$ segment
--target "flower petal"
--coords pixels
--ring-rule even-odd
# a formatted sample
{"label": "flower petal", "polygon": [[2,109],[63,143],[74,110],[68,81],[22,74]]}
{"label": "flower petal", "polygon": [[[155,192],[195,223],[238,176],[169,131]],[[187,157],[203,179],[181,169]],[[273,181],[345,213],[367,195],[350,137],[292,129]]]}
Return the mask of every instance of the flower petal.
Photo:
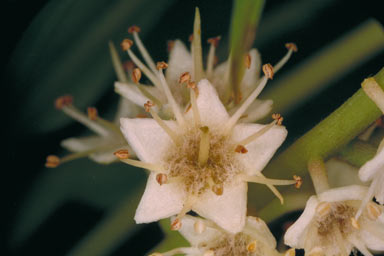
{"label": "flower petal", "polygon": [[135,155],[132,151],[128,145],[124,145],[126,146],[117,146],[113,148],[99,152],[91,154],[90,157],[93,160],[98,163],[104,164],[108,164],[117,161],[118,159],[114,154],[117,150],[126,149],[128,150],[130,154],[134,156]]}
{"label": "flower petal", "polygon": [[266,224],[262,219],[256,217],[248,216],[246,222],[243,232],[243,233],[247,234],[256,240],[263,242],[271,248],[275,248],[276,246],[276,240]]}
{"label": "flower petal", "polygon": [[[145,162],[154,163],[162,163],[163,158],[170,146],[173,146],[173,142],[169,136],[158,124],[155,120],[148,118],[136,118],[138,119],[121,118],[121,130],[129,144],[135,152],[137,154],[138,158]],[[177,126],[175,121],[164,121],[169,127],[175,131]]]}
{"label": "flower petal", "polygon": [[363,241],[368,248],[372,250],[379,251],[384,251],[384,223],[380,222],[379,219],[376,221],[372,221],[366,220],[367,223],[363,223],[361,226],[360,236]]}
{"label": "flower petal", "polygon": [[120,97],[118,108],[116,114],[114,121],[115,124],[119,125],[120,123],[120,118],[124,117],[129,118],[133,118],[137,116],[139,114],[144,113],[143,106],[138,106],[138,105],[123,97]]}
{"label": "flower petal", "polygon": [[310,224],[316,212],[316,208],[319,202],[319,201],[316,196],[311,196],[307,202],[306,206],[303,213],[302,214],[296,222],[291,226],[290,226],[285,234],[284,239],[284,243],[294,248],[304,248],[304,245],[306,236],[306,232],[307,228]]}
{"label": "flower petal", "polygon": [[108,139],[104,137],[98,136],[87,136],[83,137],[74,137],[68,138],[62,141],[61,142],[61,146],[68,150],[72,152],[81,152],[91,150],[97,148],[102,147],[108,144]]}
{"label": "flower petal", "polygon": [[362,200],[367,192],[368,188],[364,186],[356,185],[352,185],[350,186],[342,187],[338,188],[330,189],[323,192],[318,195],[318,198],[320,201],[333,202],[352,200]]}
{"label": "flower petal", "polygon": [[184,43],[179,40],[175,40],[174,43],[172,50],[170,52],[168,63],[168,67],[166,71],[166,79],[168,83],[177,84],[180,77],[182,73],[186,72],[190,72],[192,76],[192,67],[193,63],[192,61],[192,57],[188,50],[184,44]]}
{"label": "flower petal", "polygon": [[[261,136],[245,146],[248,151],[246,154],[238,154],[236,155],[238,159],[243,165],[245,169],[244,171],[249,175],[254,175],[262,171],[263,169],[283,142],[287,135],[287,131],[285,127],[276,125],[270,129],[265,133]],[[237,124],[234,128],[232,137],[234,141],[240,141],[255,133],[264,127],[266,125],[256,124]]]}
{"label": "flower petal", "polygon": [[139,106],[144,106],[144,105],[148,100],[148,98],[143,95],[142,94],[135,84],[127,83],[123,83],[116,81],[114,85],[115,89],[115,93],[116,92],[130,101],[138,105]]}
{"label": "flower petal", "polygon": [[178,213],[182,210],[185,196],[184,190],[182,188],[180,183],[175,182],[167,184],[160,185],[156,180],[156,173],[150,173],[145,190],[138,207],[134,218],[137,223],[146,223],[169,217]]}
{"label": "flower petal", "polygon": [[240,119],[239,122],[246,123],[251,123],[256,122],[256,121],[261,119],[271,112],[272,108],[273,102],[272,100],[260,100],[256,99],[250,106],[244,114],[246,117]]}
{"label": "flower petal", "polygon": [[373,158],[367,162],[361,167],[359,171],[359,175],[360,179],[364,182],[371,180],[372,180],[376,173],[384,170],[384,150],[382,150],[376,154],[374,158]]}
{"label": "flower petal", "polygon": [[249,54],[251,58],[251,64],[249,69],[246,69],[242,82],[242,91],[247,92],[254,89],[260,77],[261,64],[261,60],[260,53],[256,50],[258,49],[250,49]]}
{"label": "flower petal", "polygon": [[231,233],[235,233],[240,232],[243,228],[245,224],[246,210],[247,188],[247,184],[244,182],[238,182],[224,187],[223,194],[219,196],[214,193],[210,190],[201,195],[193,206],[192,209],[202,216],[213,221],[222,228]]}
{"label": "flower petal", "polygon": [[[201,218],[195,217],[188,215],[186,215],[186,216],[182,218],[182,225],[179,231],[188,242],[192,245],[196,247],[200,245],[202,243],[209,243],[210,241],[214,241],[221,236],[221,231],[212,227],[213,224],[209,225],[211,223],[210,222]],[[205,225],[205,229],[201,234],[197,233],[196,232],[194,226],[196,221],[200,221],[205,224],[207,223],[208,225]]]}

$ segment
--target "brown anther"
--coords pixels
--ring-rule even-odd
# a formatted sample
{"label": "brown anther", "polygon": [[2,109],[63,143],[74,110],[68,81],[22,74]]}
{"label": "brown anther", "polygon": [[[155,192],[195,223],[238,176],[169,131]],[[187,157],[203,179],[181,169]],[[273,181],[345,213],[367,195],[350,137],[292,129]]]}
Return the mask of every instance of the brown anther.
{"label": "brown anther", "polygon": [[122,50],[126,51],[130,49],[133,44],[133,41],[129,39],[125,39],[121,42],[120,46],[121,45]]}
{"label": "brown anther", "polygon": [[88,107],[87,110],[88,118],[91,120],[95,121],[98,117],[98,112],[96,108],[94,107]]}
{"label": "brown anther", "polygon": [[123,67],[126,72],[128,72],[134,69],[136,66],[132,61],[127,61],[123,62]]}
{"label": "brown anther", "polygon": [[253,241],[247,245],[247,251],[251,253],[255,252],[257,248],[257,242],[255,241]]}
{"label": "brown anther", "polygon": [[245,154],[249,151],[242,145],[237,145],[235,149],[235,152],[243,154]]}
{"label": "brown anther", "polygon": [[282,125],[282,123],[284,119],[280,114],[276,113],[275,113],[271,115],[273,116],[272,117],[275,121],[276,119],[276,124],[278,125]]}
{"label": "brown anther", "polygon": [[160,173],[156,175],[156,181],[160,184],[158,185],[162,185],[166,183],[167,183],[168,179],[167,175],[163,173]]}
{"label": "brown anther", "polygon": [[175,43],[175,41],[173,40],[168,40],[167,43],[167,51],[170,52],[171,52],[174,47]]}
{"label": "brown anther", "polygon": [[215,36],[217,37],[209,38],[207,41],[208,43],[212,45],[216,48],[218,47],[219,42],[221,38],[221,36]]}
{"label": "brown anther", "polygon": [[142,75],[141,70],[139,68],[135,68],[134,70],[133,68],[131,79],[132,77],[132,81],[135,83],[139,83],[140,80]]}
{"label": "brown anther", "polygon": [[132,26],[128,28],[128,33],[133,34],[135,32],[139,33],[141,31],[140,27],[139,27],[135,25]]}
{"label": "brown anther", "polygon": [[382,214],[382,210],[380,208],[377,204],[373,202],[369,202],[366,207],[369,219],[373,220],[373,221],[377,220],[378,217]]}
{"label": "brown anther", "polygon": [[138,114],[137,113],[136,118],[145,118],[149,117],[145,114],[140,114],[142,113]]}
{"label": "brown anther", "polygon": [[48,168],[53,168],[57,167],[60,163],[60,158],[55,155],[49,155],[48,157],[47,155],[45,166]]}
{"label": "brown anther", "polygon": [[321,217],[323,217],[329,214],[331,210],[331,204],[328,202],[322,202],[317,205],[316,210],[317,214]]}
{"label": "brown anther", "polygon": [[196,84],[197,83],[193,81],[189,81],[187,84],[187,87],[191,89],[196,89],[197,88]]}
{"label": "brown anther", "polygon": [[295,250],[294,248],[291,248],[285,252],[284,256],[295,256],[296,255]]}
{"label": "brown anther", "polygon": [[247,54],[245,57],[245,65],[247,69],[249,69],[251,65],[251,58],[250,54]]}
{"label": "brown anther", "polygon": [[157,62],[157,68],[158,70],[162,69],[166,69],[168,66],[168,64],[166,62],[162,61],[161,62]]}
{"label": "brown anther", "polygon": [[215,194],[219,196],[223,194],[223,189],[224,189],[222,184],[216,184],[212,186],[212,190]]}
{"label": "brown anther", "polygon": [[73,97],[69,95],[65,95],[60,97],[55,100],[55,107],[60,110],[61,109],[66,106],[72,105],[73,101]]}
{"label": "brown anther", "polygon": [[301,177],[296,175],[293,175],[293,179],[296,181],[295,186],[298,190],[301,186],[303,182]]}
{"label": "brown anther", "polygon": [[121,149],[113,153],[117,158],[122,159],[128,159],[130,156],[129,151],[126,149]]}
{"label": "brown anther", "polygon": [[360,229],[360,225],[357,220],[353,217],[350,218],[352,226],[356,229]]}
{"label": "brown anther", "polygon": [[262,69],[264,73],[264,75],[268,78],[272,80],[274,75],[273,65],[272,67],[272,65],[268,63],[269,64],[264,64],[262,67]]}
{"label": "brown anther", "polygon": [[188,39],[189,42],[192,42],[193,40],[193,34],[191,34]]}
{"label": "brown anther", "polygon": [[171,228],[170,229],[174,231],[177,230],[179,230],[181,228],[182,224],[180,220],[181,219],[176,218],[171,224]]}
{"label": "brown anther", "polygon": [[180,84],[185,83],[189,83],[191,79],[191,76],[189,72],[186,72],[182,73],[182,74],[179,79],[179,82]]}
{"label": "brown anther", "polygon": [[297,46],[296,44],[291,42],[292,43],[286,43],[285,46],[288,50],[292,50],[293,52],[297,52],[298,50]]}
{"label": "brown anther", "polygon": [[144,108],[146,112],[150,112],[150,108],[156,105],[150,101],[148,101],[144,104]]}

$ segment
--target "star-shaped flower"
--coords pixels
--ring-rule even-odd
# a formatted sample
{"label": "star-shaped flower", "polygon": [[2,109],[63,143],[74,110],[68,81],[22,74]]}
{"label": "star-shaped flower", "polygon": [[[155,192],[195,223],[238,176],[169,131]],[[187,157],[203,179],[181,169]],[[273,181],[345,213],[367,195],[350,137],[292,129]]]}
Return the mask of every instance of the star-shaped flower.
{"label": "star-shaped flower", "polygon": [[292,247],[305,249],[305,255],[348,256],[355,248],[365,255],[373,256],[368,249],[376,251],[380,251],[384,250],[384,220],[383,207],[373,202],[369,202],[362,212],[358,221],[354,217],[359,207],[367,192],[367,188],[363,186],[354,185],[350,186],[326,190],[318,195],[310,197],[307,203],[304,211],[300,217],[287,231],[284,238],[286,244]]}
{"label": "star-shaped flower", "polygon": [[[247,182],[265,183],[281,199],[283,198],[272,185],[283,185],[296,184],[302,181],[298,178],[294,180],[273,180],[267,179],[261,174],[262,170],[285,139],[288,131],[281,124],[282,119],[279,115],[275,115],[275,120],[267,125],[238,123],[238,121],[266,84],[269,77],[264,76],[259,85],[232,116],[228,115],[215,90],[207,79],[203,79],[197,85],[191,81],[184,81],[190,90],[191,107],[186,112],[182,111],[171,93],[166,81],[162,70],[168,65],[161,61],[158,65],[159,70],[157,74],[168,99],[176,120],[163,121],[153,109],[154,105],[151,101],[145,104],[147,111],[151,113],[153,119],[142,118],[138,119],[121,118],[121,129],[129,144],[133,149],[141,161],[127,159],[123,162],[147,169],[151,171],[144,194],[136,212],[135,219],[137,223],[146,223],[169,217],[177,214],[178,216],[172,224],[173,229],[180,227],[181,219],[188,211],[193,210],[200,215],[213,221],[226,230],[233,233],[241,231],[245,223],[247,194]],[[115,154],[124,159],[129,155],[124,151],[120,151]],[[263,70],[272,72],[272,66],[266,63]]]}
{"label": "star-shaped flower", "polygon": [[223,230],[210,221],[200,218],[187,215],[183,220],[183,225],[179,231],[184,238],[191,244],[191,247],[187,247],[177,248],[164,253],[154,253],[150,256],[170,256],[178,254],[184,254],[187,256],[218,256],[237,255],[260,256],[276,256],[281,254],[275,249],[276,245],[276,241],[265,222],[259,218],[247,216],[244,228],[241,232],[235,234],[229,233]]}

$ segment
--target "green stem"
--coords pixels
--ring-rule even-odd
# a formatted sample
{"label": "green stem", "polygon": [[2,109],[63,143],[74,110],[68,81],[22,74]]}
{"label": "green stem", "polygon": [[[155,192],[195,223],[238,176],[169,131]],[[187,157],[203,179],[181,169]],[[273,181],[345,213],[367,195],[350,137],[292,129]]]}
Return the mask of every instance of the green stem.
{"label": "green stem", "polygon": [[[381,112],[373,102],[369,98],[362,89],[360,89],[341,106],[326,118],[296,141],[287,149],[276,158],[262,172],[270,177],[278,177],[282,178],[291,176],[295,174],[303,176],[307,170],[307,164],[309,160],[319,157],[325,159],[334,154],[354,138],[372,123],[381,116]],[[384,68],[382,68],[379,73],[373,76],[382,89],[384,86]],[[260,206],[271,200],[272,195],[266,194],[257,204]],[[254,187],[250,186],[250,194],[261,194],[254,190]]]}
{"label": "green stem", "polygon": [[333,81],[340,77],[355,67],[384,49],[384,37],[383,28],[376,20],[368,20],[351,32],[345,35],[330,45],[320,51],[298,66],[291,72],[275,82],[269,90],[267,87],[261,98],[266,99],[274,99],[274,104],[273,112],[284,114],[292,110],[301,103],[325,88]]}

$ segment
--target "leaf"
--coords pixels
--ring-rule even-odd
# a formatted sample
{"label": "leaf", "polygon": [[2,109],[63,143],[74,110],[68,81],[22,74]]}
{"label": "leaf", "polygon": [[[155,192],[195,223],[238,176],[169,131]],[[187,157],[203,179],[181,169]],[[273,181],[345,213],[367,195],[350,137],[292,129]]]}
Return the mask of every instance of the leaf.
{"label": "leaf", "polygon": [[[148,33],[165,10],[173,1],[160,0],[156,1],[147,0],[135,1],[127,1],[123,0],[113,1],[104,0],[98,1],[85,0],[83,1],[68,0],[64,1],[50,1],[37,16],[28,29],[17,47],[7,72],[12,82],[9,86],[18,99],[11,108],[16,110],[21,125],[28,123],[29,130],[33,133],[51,131],[69,123],[70,119],[65,116],[57,113],[53,106],[54,99],[64,94],[70,94],[74,96],[76,105],[81,109],[94,104],[107,90],[113,90],[114,73],[111,62],[108,47],[108,41],[112,39],[119,41],[124,37],[128,35],[126,30],[129,25],[136,24],[141,26],[144,33]],[[15,104],[19,102],[24,102],[20,105]]]}

